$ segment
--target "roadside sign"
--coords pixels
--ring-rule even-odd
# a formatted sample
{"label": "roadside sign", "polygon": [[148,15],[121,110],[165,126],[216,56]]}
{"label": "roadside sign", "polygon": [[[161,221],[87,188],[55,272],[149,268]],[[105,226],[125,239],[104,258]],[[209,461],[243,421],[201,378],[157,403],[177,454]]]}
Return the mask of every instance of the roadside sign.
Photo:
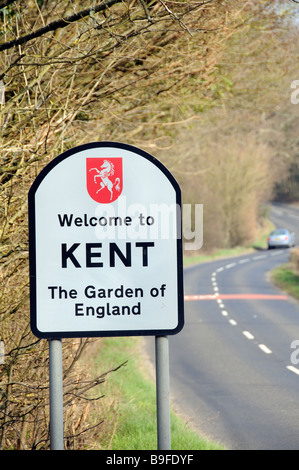
{"label": "roadside sign", "polygon": [[125,144],[110,142],[97,142],[76,147],[65,152],[50,162],[37,177],[30,190],[28,198],[29,214],[30,282],[31,328],[36,337],[51,339],[55,338],[100,336],[166,335],[178,333],[183,326],[183,284],[181,220],[181,195],[179,186],[169,171],[155,158],[142,150]]}

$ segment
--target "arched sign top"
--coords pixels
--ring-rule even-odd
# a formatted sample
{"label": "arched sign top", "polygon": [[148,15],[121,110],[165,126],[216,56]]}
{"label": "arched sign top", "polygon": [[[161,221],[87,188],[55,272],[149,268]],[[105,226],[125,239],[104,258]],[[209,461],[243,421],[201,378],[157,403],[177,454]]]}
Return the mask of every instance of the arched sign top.
{"label": "arched sign top", "polygon": [[54,159],[38,175],[29,192],[30,297],[31,301],[31,326],[35,336],[47,338],[62,337],[144,335],[176,334],[183,327],[182,243],[181,236],[181,192],[176,180],[164,165],[148,153],[127,144],[108,142],[95,142],[76,147],[65,152]]}
{"label": "arched sign top", "polygon": [[31,186],[29,193],[29,197],[34,194],[38,187],[42,182],[44,178],[46,178],[47,174],[53,170],[55,166],[59,165],[62,161],[75,155],[75,154],[84,152],[89,150],[100,149],[111,149],[121,151],[122,150],[132,153],[148,160],[151,164],[156,166],[165,176],[176,191],[179,203],[181,203],[181,190],[176,180],[170,171],[155,157],[143,150],[131,145],[119,142],[101,141],[103,142],[94,142],[80,145],[67,150],[49,162],[39,174]]}

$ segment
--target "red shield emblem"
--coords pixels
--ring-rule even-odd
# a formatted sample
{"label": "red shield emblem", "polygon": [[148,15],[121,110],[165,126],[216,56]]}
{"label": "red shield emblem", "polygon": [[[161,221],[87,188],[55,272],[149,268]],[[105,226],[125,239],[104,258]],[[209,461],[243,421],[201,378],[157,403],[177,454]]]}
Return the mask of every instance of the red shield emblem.
{"label": "red shield emblem", "polygon": [[122,193],[123,183],[122,158],[86,158],[87,188],[88,192],[92,199],[99,203],[110,203],[116,200]]}

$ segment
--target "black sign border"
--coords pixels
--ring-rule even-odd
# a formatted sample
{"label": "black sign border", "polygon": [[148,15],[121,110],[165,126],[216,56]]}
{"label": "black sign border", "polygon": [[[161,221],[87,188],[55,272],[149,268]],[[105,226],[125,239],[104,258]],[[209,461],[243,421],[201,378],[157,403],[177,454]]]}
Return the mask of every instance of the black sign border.
{"label": "black sign border", "polygon": [[35,195],[38,188],[44,179],[59,163],[75,154],[92,148],[107,147],[126,150],[139,155],[148,160],[160,169],[171,183],[176,193],[176,205],[181,209],[181,190],[176,180],[166,167],[158,160],[150,154],[134,146],[118,142],[103,141],[101,142],[94,142],[77,146],[64,152],[55,158],[46,165],[35,179],[28,193],[28,210],[29,232],[29,262],[30,284],[30,323],[33,334],[39,338],[46,339],[96,337],[114,337],[137,336],[165,336],[177,334],[184,327],[184,297],[183,274],[182,224],[181,217],[177,219],[181,226],[178,227],[177,248],[177,278],[178,300],[178,325],[173,329],[166,329],[111,331],[55,332],[42,332],[37,329],[37,320],[36,297],[37,292],[36,265],[36,231],[35,208]]}

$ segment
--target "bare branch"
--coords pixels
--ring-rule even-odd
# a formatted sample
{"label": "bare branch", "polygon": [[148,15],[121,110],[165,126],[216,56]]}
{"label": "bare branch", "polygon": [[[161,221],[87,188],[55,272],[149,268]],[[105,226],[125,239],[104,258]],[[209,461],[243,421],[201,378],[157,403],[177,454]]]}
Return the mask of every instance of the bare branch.
{"label": "bare branch", "polygon": [[147,6],[144,0],[139,0],[142,6],[146,16],[148,20],[149,21],[151,22],[152,20],[149,13]]}
{"label": "bare branch", "polygon": [[107,0],[107,1],[97,6],[88,8],[72,15],[66,17],[59,20],[54,21],[50,23],[46,26],[39,29],[38,30],[16,39],[0,44],[0,51],[8,50],[10,48],[24,44],[31,40],[42,36],[49,32],[58,30],[58,29],[67,27],[68,25],[76,22],[91,14],[100,12],[118,3],[122,3],[122,0]]}

